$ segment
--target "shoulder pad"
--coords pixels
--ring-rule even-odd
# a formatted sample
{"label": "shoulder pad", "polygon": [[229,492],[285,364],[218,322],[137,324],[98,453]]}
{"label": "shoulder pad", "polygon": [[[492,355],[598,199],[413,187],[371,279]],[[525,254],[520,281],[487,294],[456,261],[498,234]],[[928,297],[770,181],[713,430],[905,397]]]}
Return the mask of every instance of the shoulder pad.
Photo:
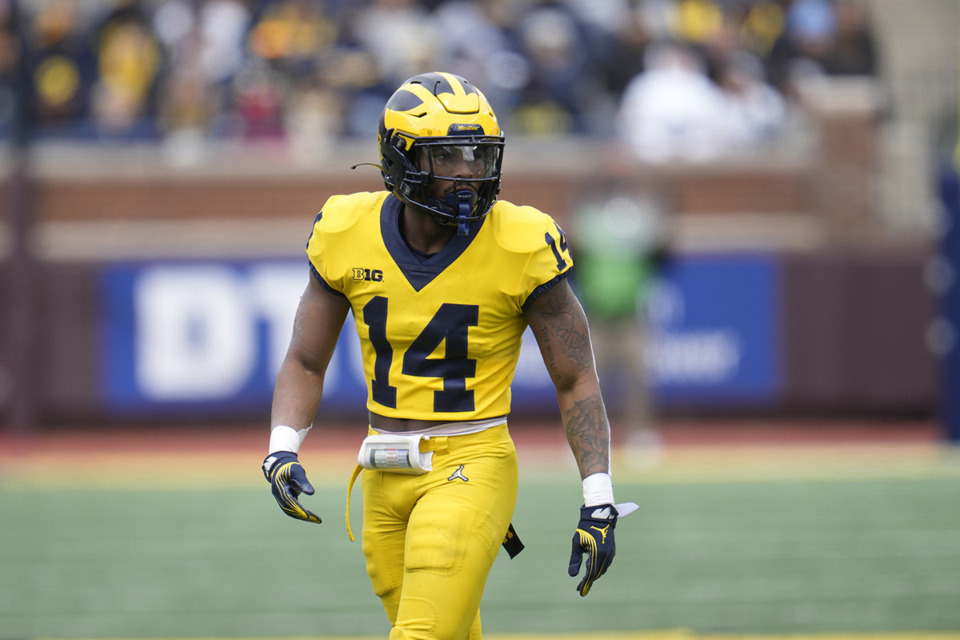
{"label": "shoulder pad", "polygon": [[549,233],[555,236],[559,235],[558,226],[550,216],[531,206],[520,206],[504,201],[498,201],[489,215],[498,244],[505,249],[512,252],[527,253],[538,250],[544,247],[544,235]]}
{"label": "shoulder pad", "polygon": [[388,194],[385,190],[380,192],[360,192],[347,195],[335,195],[330,197],[323,206],[317,221],[322,222],[324,230],[328,232],[337,232],[353,226],[361,216],[370,215],[371,211],[375,213],[379,213],[383,201]]}

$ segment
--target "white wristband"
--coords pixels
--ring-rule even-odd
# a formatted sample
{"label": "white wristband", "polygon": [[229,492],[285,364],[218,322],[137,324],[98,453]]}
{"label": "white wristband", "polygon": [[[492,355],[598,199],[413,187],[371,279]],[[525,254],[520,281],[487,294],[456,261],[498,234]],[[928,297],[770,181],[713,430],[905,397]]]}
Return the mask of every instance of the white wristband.
{"label": "white wristband", "polygon": [[269,442],[269,449],[268,453],[274,453],[280,451],[288,451],[293,453],[297,453],[311,426],[298,431],[286,425],[278,425],[272,429]]}
{"label": "white wristband", "polygon": [[582,484],[583,490],[584,506],[594,506],[606,504],[614,504],[612,481],[609,473],[595,473],[583,479]]}

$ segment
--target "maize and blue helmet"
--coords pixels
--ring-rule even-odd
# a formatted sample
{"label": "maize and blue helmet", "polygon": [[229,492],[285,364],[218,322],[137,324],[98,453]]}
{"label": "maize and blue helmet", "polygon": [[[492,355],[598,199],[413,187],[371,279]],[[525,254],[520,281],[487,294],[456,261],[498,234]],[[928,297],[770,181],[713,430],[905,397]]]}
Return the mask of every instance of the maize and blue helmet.
{"label": "maize and blue helmet", "polygon": [[[405,204],[445,225],[457,225],[460,233],[466,233],[468,222],[481,219],[492,207],[500,190],[504,137],[493,110],[480,90],[462,77],[448,73],[432,72],[415,76],[405,81],[388,100],[379,120],[378,135],[382,175],[387,189]],[[427,188],[437,180],[447,180],[453,183],[452,192],[440,199]]]}

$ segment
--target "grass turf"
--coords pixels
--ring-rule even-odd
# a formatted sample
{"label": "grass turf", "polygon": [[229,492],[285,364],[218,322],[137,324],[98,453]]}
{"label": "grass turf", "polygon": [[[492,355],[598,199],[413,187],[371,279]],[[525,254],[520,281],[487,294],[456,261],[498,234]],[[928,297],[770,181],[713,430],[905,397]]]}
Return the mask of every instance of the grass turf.
{"label": "grass turf", "polygon": [[[515,523],[528,549],[512,562],[502,555],[489,578],[483,608],[484,628],[490,634],[687,629],[700,634],[798,634],[802,633],[960,631],[960,478],[949,474],[923,477],[676,482],[619,486],[620,497],[638,498],[642,510],[619,523],[617,560],[587,598],[579,598],[566,571],[578,484],[549,476],[524,477]],[[0,492],[0,638],[386,636],[387,624],[365,576],[359,544],[348,542],[342,523],[343,487],[330,485],[309,500],[327,519],[319,528],[281,516],[265,488],[146,490],[85,489],[64,491],[18,486]]]}
{"label": "grass turf", "polygon": [[[486,634],[626,632],[684,629],[656,636],[666,639],[732,634],[908,633],[960,631],[960,481],[955,456],[940,462],[937,472],[920,473],[806,474],[742,473],[744,465],[710,475],[630,475],[618,482],[618,498],[639,501],[642,510],[619,523],[617,560],[587,598],[580,598],[565,570],[580,488],[570,470],[524,472],[515,523],[528,549],[512,562],[502,553],[488,581],[482,612]],[[0,638],[132,638],[352,636],[385,637],[389,627],[367,581],[358,542],[349,543],[342,524],[343,486],[337,481],[306,500],[326,518],[320,527],[282,517],[265,487],[144,489],[93,487],[67,489],[6,483],[0,487]],[[355,529],[359,529],[359,490],[354,505]]]}

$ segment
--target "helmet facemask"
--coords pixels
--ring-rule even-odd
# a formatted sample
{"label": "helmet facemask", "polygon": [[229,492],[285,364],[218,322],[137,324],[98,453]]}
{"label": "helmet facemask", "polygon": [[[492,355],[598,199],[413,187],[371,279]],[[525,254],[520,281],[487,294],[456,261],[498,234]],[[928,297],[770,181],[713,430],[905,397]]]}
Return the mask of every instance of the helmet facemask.
{"label": "helmet facemask", "polygon": [[[405,156],[406,169],[396,191],[399,198],[413,208],[429,215],[440,224],[458,226],[458,233],[465,234],[469,223],[485,216],[493,205],[499,192],[503,152],[503,138],[489,136],[451,136],[422,138],[414,140]],[[451,187],[440,196],[431,188],[439,181],[449,182]]]}

